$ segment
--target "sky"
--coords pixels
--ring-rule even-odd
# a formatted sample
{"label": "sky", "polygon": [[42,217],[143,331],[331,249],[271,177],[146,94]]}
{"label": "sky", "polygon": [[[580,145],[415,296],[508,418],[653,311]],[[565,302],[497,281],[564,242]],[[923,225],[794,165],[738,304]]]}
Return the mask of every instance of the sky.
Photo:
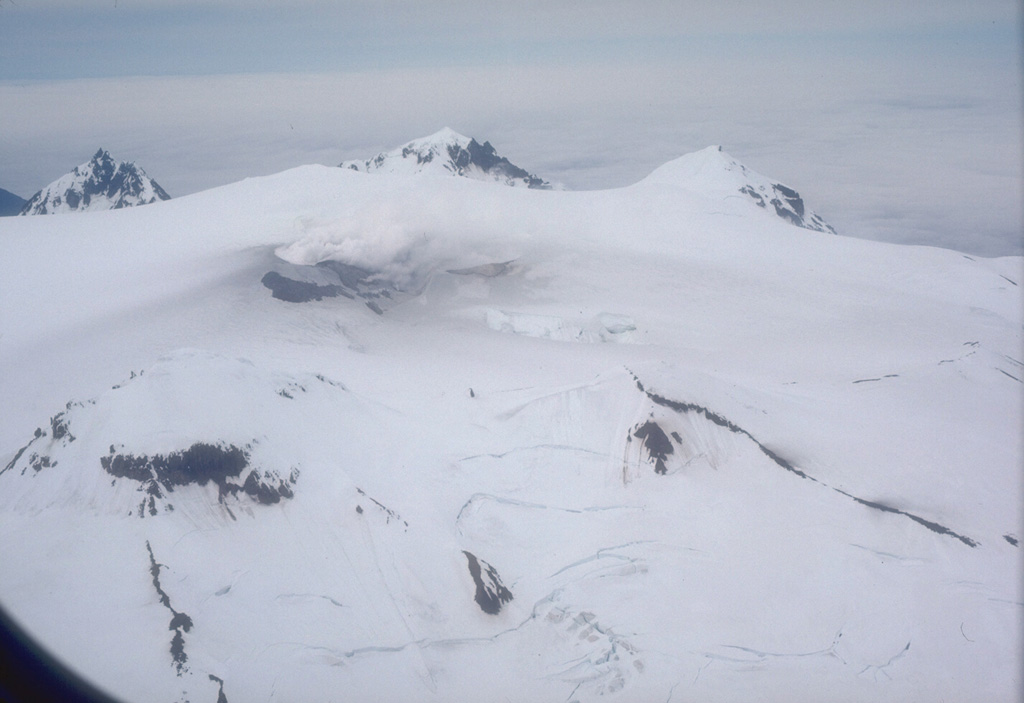
{"label": "sky", "polygon": [[329,164],[371,156],[447,126],[492,145],[515,164],[573,190],[628,186],[671,159],[715,143],[754,170],[791,185],[842,234],[878,240],[949,247],[981,256],[1024,254],[1024,138],[1020,6],[1016,0],[806,0],[691,2],[683,0],[471,2],[464,0],[0,0],[0,187],[27,198],[104,147],[117,159],[137,162],[174,197],[309,163]]}

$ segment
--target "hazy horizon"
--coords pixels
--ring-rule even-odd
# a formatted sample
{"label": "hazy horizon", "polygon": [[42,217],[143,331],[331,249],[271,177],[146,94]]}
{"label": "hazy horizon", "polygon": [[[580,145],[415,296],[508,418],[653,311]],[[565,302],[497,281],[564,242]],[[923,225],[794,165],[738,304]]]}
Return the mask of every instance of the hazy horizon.
{"label": "hazy horizon", "polygon": [[225,0],[184,5],[154,0],[121,0],[86,9],[67,1],[0,4],[0,187],[26,198],[104,147],[117,159],[137,162],[174,197],[306,164],[366,158],[447,126],[492,145],[517,165],[573,190],[629,186],[666,161],[716,143],[755,170],[792,186],[843,234],[870,239],[942,246],[984,255],[1024,254],[1022,107],[1019,8],[1011,1],[976,3],[969,10],[953,2],[825,8],[794,0],[771,6],[736,1],[709,8],[686,8],[674,3],[521,3],[513,7],[478,7],[462,2],[267,2],[256,6]]}

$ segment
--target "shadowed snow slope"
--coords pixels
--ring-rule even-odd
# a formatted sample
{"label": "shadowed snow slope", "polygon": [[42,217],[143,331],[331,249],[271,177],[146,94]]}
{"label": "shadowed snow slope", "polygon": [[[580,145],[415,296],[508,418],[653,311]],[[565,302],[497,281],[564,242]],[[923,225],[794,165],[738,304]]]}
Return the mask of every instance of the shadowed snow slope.
{"label": "shadowed snow slope", "polygon": [[1022,259],[977,259],[947,250],[881,244],[792,227],[792,218],[763,216],[785,192],[715,150],[670,163],[636,186],[604,192],[540,192],[473,181],[309,166],[142,208],[65,218],[6,218],[0,222],[0,564],[0,600],[40,641],[104,688],[127,700],[258,701],[399,700],[434,701],[798,701],[1018,700],[1024,600],[1021,584]]}

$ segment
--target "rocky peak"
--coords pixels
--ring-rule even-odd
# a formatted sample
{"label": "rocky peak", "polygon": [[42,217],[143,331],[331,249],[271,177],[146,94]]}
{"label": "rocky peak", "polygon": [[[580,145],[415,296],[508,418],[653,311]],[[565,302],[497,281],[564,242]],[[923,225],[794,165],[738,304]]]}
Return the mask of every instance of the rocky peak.
{"label": "rocky peak", "polygon": [[341,163],[340,167],[362,172],[411,173],[425,172],[451,175],[486,181],[495,181],[505,185],[538,189],[550,189],[551,185],[539,177],[512,163],[506,158],[499,155],[491,144],[486,141],[482,144],[473,138],[467,137],[447,127],[430,136],[414,140],[392,151],[379,153],[376,157],[365,161],[352,160]]}
{"label": "rocky peak", "polygon": [[51,214],[91,210],[109,210],[148,204],[160,200],[167,200],[171,197],[139,167],[132,162],[116,162],[106,150],[98,149],[91,160],[78,166],[37,193],[26,202],[20,213],[24,215]]}
{"label": "rocky peak", "polygon": [[643,182],[671,184],[711,195],[729,196],[739,193],[758,206],[799,227],[835,235],[835,229],[815,213],[807,208],[801,196],[796,190],[752,170],[724,151],[721,146],[714,145],[671,161],[658,168],[647,177]]}

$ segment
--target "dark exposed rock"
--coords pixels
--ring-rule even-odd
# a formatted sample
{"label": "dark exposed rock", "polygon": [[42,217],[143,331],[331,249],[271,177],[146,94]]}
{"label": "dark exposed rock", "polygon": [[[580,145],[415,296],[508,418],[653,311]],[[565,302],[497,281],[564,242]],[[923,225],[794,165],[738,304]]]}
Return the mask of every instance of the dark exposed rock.
{"label": "dark exposed rock", "polygon": [[[385,516],[386,524],[390,524],[392,520],[403,525],[406,529],[410,525],[406,520],[402,519],[401,515],[386,506],[367,494],[361,489],[357,487],[356,490],[359,494],[372,502]],[[361,506],[357,506],[356,511],[360,514],[364,513]]]}
{"label": "dark exposed rock", "polygon": [[271,291],[273,297],[286,302],[299,303],[317,301],[342,295],[351,297],[341,286],[333,285],[323,285],[290,279],[276,272],[272,271],[264,275],[260,282]]}
{"label": "dark exposed rock", "polygon": [[996,370],[1015,381],[1019,383],[1024,383],[1021,379],[1009,373],[1002,369],[996,369]]}
{"label": "dark exposed rock", "polygon": [[[775,209],[777,215],[783,219],[790,221],[793,224],[797,226],[803,226],[803,218],[796,214],[792,209],[785,207],[779,199],[772,199],[771,203]],[[802,211],[802,201],[800,201],[800,206]]]}
{"label": "dark exposed rock", "polygon": [[66,438],[68,442],[74,441],[75,437],[70,432],[68,422],[63,412],[59,413],[50,419],[53,440],[58,440]]}
{"label": "dark exposed rock", "polygon": [[455,175],[474,177],[482,173],[508,185],[522,185],[534,189],[550,189],[551,185],[542,179],[513,164],[506,158],[498,155],[494,147],[488,142],[481,143],[446,129],[430,137],[412,142],[400,148],[386,153],[381,153],[368,161],[346,161],[339,165],[353,170],[369,172],[388,168],[389,163],[415,160],[415,165],[421,167],[432,163]]}
{"label": "dark exposed rock", "polygon": [[11,469],[15,466],[27,449],[31,446],[32,442],[20,448],[15,454],[11,461],[7,464],[3,470],[0,470],[0,474],[1,474]]}
{"label": "dark exposed rock", "polygon": [[104,201],[101,207],[115,209],[148,204],[160,200],[167,200],[171,197],[140,168],[129,162],[116,163],[107,151],[99,149],[89,162],[77,166],[65,176],[33,195],[22,207],[19,214],[24,215],[50,214],[66,207],[73,211],[89,209],[99,196]]}
{"label": "dark exposed rock", "polygon": [[837,488],[832,489],[867,507],[884,512],[892,513],[904,516],[938,534],[949,536],[959,540],[970,547],[977,547],[979,542],[959,534],[942,525],[880,502],[864,500]]}
{"label": "dark exposed rock", "polygon": [[779,466],[801,477],[817,482],[817,480],[794,466],[794,465],[758,441],[748,432],[722,416],[704,407],[694,404],[674,401],[648,391],[644,393],[656,404],[667,407],[680,413],[698,413],[713,423],[726,429],[733,433],[742,435],[753,441],[762,453]]}
{"label": "dark exposed rock", "polygon": [[[70,432],[68,422],[63,411],[51,418],[51,428],[53,435],[50,446],[56,441],[66,444],[76,439]],[[20,470],[23,476],[30,467],[36,472],[58,464],[49,455],[38,452],[33,452],[29,455],[26,465]],[[33,439],[18,450],[10,462],[0,471],[0,475],[14,468],[25,454],[28,449],[44,438],[48,437],[48,433],[41,428],[35,428],[33,435]],[[73,404],[69,403],[67,407],[71,408]]]}
{"label": "dark exposed rock", "polygon": [[485,141],[482,145],[472,138],[465,148],[456,144],[448,145],[448,152],[451,162],[460,174],[471,166],[475,166],[485,173],[505,176],[512,179],[522,179],[528,188],[539,189],[547,189],[551,186],[538,177],[511,163],[507,158],[499,156],[494,148],[490,143]]}
{"label": "dark exposed rock", "polygon": [[475,599],[483,612],[488,614],[495,615],[499,613],[503,605],[513,599],[511,592],[503,585],[494,567],[467,551],[462,552],[467,558],[469,571],[476,585]]}
{"label": "dark exposed rock", "polygon": [[237,477],[248,464],[248,455],[242,450],[234,446],[224,447],[202,443],[197,443],[188,449],[166,455],[142,456],[115,454],[100,459],[105,471],[116,477],[129,478],[140,482],[158,481],[171,491],[175,485],[186,485],[192,483],[203,485],[211,481],[222,487],[228,477]]}
{"label": "dark exposed rock", "polygon": [[383,310],[376,301],[391,298],[396,289],[393,284],[375,272],[338,261],[327,260],[311,266],[295,265],[286,268],[287,276],[277,271],[271,271],[265,274],[261,281],[266,288],[270,289],[274,298],[293,303],[302,303],[338,297],[363,300],[371,310],[378,314],[383,314]]}
{"label": "dark exposed rock", "polygon": [[[129,454],[117,454],[112,446],[110,455],[101,458],[100,463],[105,471],[116,478],[124,478],[140,482],[140,490],[148,495],[139,506],[140,517],[146,509],[152,515],[157,514],[155,499],[164,496],[160,487],[172,493],[175,487],[192,484],[205,485],[211,482],[217,485],[219,499],[222,503],[227,496],[243,493],[262,505],[270,505],[295,496],[292,487],[298,479],[298,471],[294,468],[287,479],[279,479],[273,474],[265,474],[250,466],[250,457],[246,451],[232,445],[226,446],[197,443],[185,450],[164,455],[140,456]],[[240,478],[246,469],[250,470],[241,484],[230,480]]]}
{"label": "dark exposed rock", "polygon": [[881,511],[900,515],[917,523],[938,534],[951,537],[970,547],[977,547],[979,543],[940,524],[886,504],[857,497],[841,489],[827,484],[807,474],[754,438],[752,434],[724,417],[704,407],[694,404],[672,400],[645,389],[638,377],[630,372],[638,387],[652,402],[680,413],[698,413],[713,423],[750,440],[772,461],[783,469],[830,489],[866,507]]}
{"label": "dark exposed rock", "polygon": [[[347,390],[343,383],[330,379],[321,374],[316,374],[314,376],[317,380],[330,386],[336,388],[343,390]],[[302,390],[305,391],[304,387]]]}
{"label": "dark exposed rock", "polygon": [[773,185],[776,191],[782,196],[786,203],[798,217],[802,219],[805,213],[804,203],[798,192],[782,184],[777,183]]}
{"label": "dark exposed rock", "polygon": [[257,473],[254,471],[249,474],[243,485],[244,492],[261,504],[266,505],[278,503],[283,498],[292,498],[294,495],[286,482],[282,482],[276,486],[269,485],[259,480]]}
{"label": "dark exposed rock", "polygon": [[187,614],[176,611],[171,604],[169,596],[161,586],[160,577],[161,564],[156,561],[151,545],[147,540],[146,545],[150,561],[150,571],[153,584],[162,605],[168,609],[172,616],[168,629],[176,632],[171,640],[170,651],[175,668],[179,677],[187,670],[186,663],[188,658],[185,649],[184,634],[189,632],[193,626],[193,622]]}
{"label": "dark exposed rock", "polygon": [[750,185],[746,185],[740,189],[740,192],[747,195],[761,208],[765,208],[766,206],[764,198]]}
{"label": "dark exposed rock", "polygon": [[208,678],[219,685],[218,694],[217,703],[229,703],[224,692],[224,681],[220,678],[212,674],[208,674]]}
{"label": "dark exposed rock", "polygon": [[[745,185],[739,189],[740,193],[747,196],[759,207],[767,209],[767,204],[771,204],[777,216],[796,226],[820,232],[835,234],[835,229],[816,214],[807,211],[803,200],[797,191],[779,183],[772,183],[768,185],[754,186],[750,184]],[[741,171],[746,172],[746,168],[740,165]]]}
{"label": "dark exposed rock", "polygon": [[659,425],[652,421],[647,421],[633,432],[634,436],[642,440],[644,446],[648,451],[651,457],[655,462],[655,472],[662,475],[668,474],[665,462],[668,456],[674,453],[674,449],[668,437]]}
{"label": "dark exposed rock", "polygon": [[43,456],[33,453],[30,458],[29,461],[30,466],[37,472],[38,472],[45,468],[49,468],[53,465],[57,465],[55,461],[54,463],[49,456]]}

